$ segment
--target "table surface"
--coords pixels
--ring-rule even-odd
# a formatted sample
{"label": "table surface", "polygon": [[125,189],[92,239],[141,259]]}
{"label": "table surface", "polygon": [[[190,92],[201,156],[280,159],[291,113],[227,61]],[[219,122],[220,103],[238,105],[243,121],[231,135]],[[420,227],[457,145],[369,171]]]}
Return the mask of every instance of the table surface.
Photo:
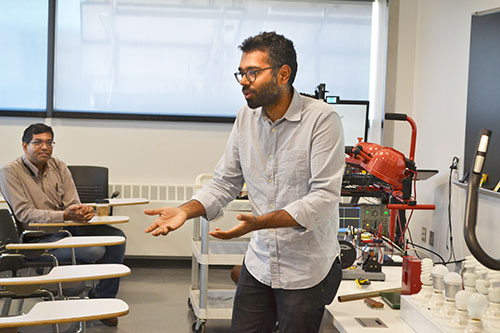
{"label": "table surface", "polygon": [[78,299],[76,300],[68,300],[48,301],[36,303],[28,313],[21,315],[0,318],[0,328],[20,327],[24,326],[47,325],[59,323],[96,320],[100,319],[126,315],[129,311],[128,305],[123,301],[119,299]]}
{"label": "table surface", "polygon": [[[143,198],[115,198],[111,199],[104,199],[109,201],[109,205],[112,206],[124,206],[133,205],[148,204],[150,200]],[[86,203],[86,205],[93,206],[97,205],[96,204],[96,203]]]}
{"label": "table surface", "polygon": [[[354,280],[343,280],[341,283],[335,299],[331,304],[326,306],[327,311],[332,318],[334,326],[341,332],[375,332],[379,333],[386,332],[414,332],[405,322],[400,319],[400,310],[395,310],[391,308],[379,297],[372,298],[385,304],[382,309],[374,309],[367,306],[363,300],[359,300],[339,303],[337,296],[401,287],[402,272],[401,267],[392,267],[384,266],[382,270],[386,275],[386,281],[372,281],[370,286],[362,289],[357,286]],[[387,328],[376,328],[362,327],[355,319],[355,317],[362,318],[378,318],[388,326]]]}
{"label": "table surface", "polygon": [[129,216],[94,216],[90,221],[86,222],[69,221],[59,222],[53,222],[47,223],[39,222],[29,223],[29,227],[55,227],[76,226],[99,225],[108,224],[112,224],[125,223],[129,221]]}
{"label": "table surface", "polygon": [[131,271],[127,266],[120,264],[86,264],[84,265],[71,265],[57,266],[51,269],[50,273],[43,275],[32,276],[12,277],[0,278],[0,284],[4,286],[36,285],[82,281],[105,279],[122,277],[130,275]]}
{"label": "table surface", "polygon": [[11,250],[40,250],[62,248],[76,248],[80,247],[101,246],[108,246],[119,245],[125,243],[125,237],[121,236],[75,236],[73,237],[65,237],[56,241],[50,242],[17,243],[11,243],[6,245],[6,249]]}
{"label": "table surface", "polygon": [[0,195],[0,203],[6,203],[6,201],[2,195]]}

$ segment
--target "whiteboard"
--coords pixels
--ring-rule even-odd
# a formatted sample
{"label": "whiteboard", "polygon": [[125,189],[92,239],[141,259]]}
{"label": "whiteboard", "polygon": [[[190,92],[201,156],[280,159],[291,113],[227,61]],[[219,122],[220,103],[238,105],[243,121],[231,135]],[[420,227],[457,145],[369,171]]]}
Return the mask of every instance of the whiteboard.
{"label": "whiteboard", "polygon": [[341,118],[344,130],[344,141],[346,146],[353,146],[358,142],[358,138],[361,137],[362,141],[366,141],[368,133],[369,123],[368,121],[369,101],[354,101],[342,100],[337,103],[331,103],[334,110],[338,113]]}

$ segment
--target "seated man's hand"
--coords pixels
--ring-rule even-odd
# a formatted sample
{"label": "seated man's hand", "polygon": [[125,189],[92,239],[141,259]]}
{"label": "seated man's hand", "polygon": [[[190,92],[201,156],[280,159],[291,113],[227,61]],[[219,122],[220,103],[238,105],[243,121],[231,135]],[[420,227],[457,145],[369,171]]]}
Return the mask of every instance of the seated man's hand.
{"label": "seated man's hand", "polygon": [[155,209],[147,209],[143,211],[147,215],[158,215],[159,217],[148,227],[145,230],[146,233],[151,233],[153,236],[166,235],[170,232],[175,230],[182,226],[186,220],[187,216],[183,210],[179,208],[167,207]]}
{"label": "seated man's hand", "polygon": [[80,204],[75,204],[68,207],[64,210],[64,220],[71,220],[75,221],[86,222],[90,220],[95,214],[94,210],[91,206]]}
{"label": "seated man's hand", "polygon": [[87,221],[86,222],[93,218],[95,215],[95,211],[93,207],[88,205],[82,205],[81,210],[82,215],[83,213],[83,221]]}
{"label": "seated man's hand", "polygon": [[250,232],[258,229],[257,218],[254,214],[237,214],[237,219],[241,222],[231,229],[227,231],[223,231],[218,228],[215,229],[215,231],[209,232],[209,235],[221,239],[229,239],[242,236]]}

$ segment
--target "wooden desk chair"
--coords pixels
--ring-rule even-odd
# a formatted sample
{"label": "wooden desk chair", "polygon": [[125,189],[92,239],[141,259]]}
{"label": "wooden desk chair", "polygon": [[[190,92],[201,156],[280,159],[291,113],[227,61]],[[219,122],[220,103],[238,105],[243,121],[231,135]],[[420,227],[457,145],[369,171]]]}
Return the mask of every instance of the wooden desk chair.
{"label": "wooden desk chair", "polygon": [[[129,307],[124,301],[117,299],[83,299],[79,300],[73,300],[51,301],[36,303],[33,307],[27,314],[16,316],[0,318],[0,333],[15,333],[19,327],[45,325],[51,325],[63,323],[82,322],[93,320],[106,319],[114,317],[126,315],[129,311]],[[82,329],[85,331],[85,324]]]}
{"label": "wooden desk chair", "polygon": [[77,265],[59,266],[55,267],[47,274],[35,276],[19,276],[0,278],[0,292],[15,297],[28,297],[42,290],[44,285],[53,284],[60,284],[68,282],[77,282],[115,278],[118,278],[130,275],[130,269],[126,266],[122,264],[91,264],[89,265]]}
{"label": "wooden desk chair", "polygon": [[[37,276],[17,276],[0,278],[0,297],[8,297],[2,310],[2,318],[8,315],[12,299],[21,299],[20,306],[16,313],[20,313],[25,298],[47,298],[53,301],[55,300],[53,293],[48,290],[47,285],[57,284],[61,290],[61,283],[76,282],[82,282],[92,280],[97,280],[123,277],[130,274],[130,270],[127,266],[120,264],[95,264],[91,265],[80,265],[58,266],[53,268],[48,274]],[[12,257],[16,257],[19,259],[22,255],[0,255],[0,268],[4,268],[8,265],[12,265]],[[57,324],[54,331],[58,331]],[[83,322],[80,326],[84,327]]]}
{"label": "wooden desk chair", "polygon": [[[12,276],[17,276],[19,269],[34,267],[50,267],[59,265],[56,257],[47,253],[47,249],[64,248],[69,248],[99,246],[107,246],[123,244],[126,238],[117,236],[76,237],[67,237],[54,242],[32,243],[19,243],[19,236],[17,227],[8,210],[4,209],[0,211],[0,252],[4,265],[0,269],[4,271],[7,270],[11,272]],[[61,283],[59,283],[57,292],[61,297],[68,296],[76,296],[82,294],[85,289],[85,284],[82,282],[74,284],[66,285],[64,289]],[[2,315],[9,311],[11,303],[12,297],[7,299],[2,310]],[[50,257],[52,262],[43,261],[41,257]],[[76,264],[76,259],[73,251],[73,264]],[[32,297],[37,297],[40,292],[36,292]],[[19,306],[22,307],[22,301]]]}
{"label": "wooden desk chair", "polygon": [[[20,233],[16,223],[10,212],[6,209],[0,209],[0,254],[8,252],[8,250],[20,252],[22,251],[28,257],[37,257],[43,255],[48,249],[88,247],[97,246],[109,246],[122,244],[125,242],[125,238],[121,236],[90,236],[66,237],[54,242],[24,243],[21,242]],[[76,264],[76,259],[73,252],[73,264]],[[55,265],[58,265],[56,258],[54,256]]]}
{"label": "wooden desk chair", "polygon": [[[67,237],[54,242],[30,243],[13,243],[5,245],[6,250],[13,250],[20,254],[24,253],[28,250],[31,255],[32,260],[33,258],[33,253],[38,253],[41,255],[46,254],[46,250],[50,249],[65,248],[72,248],[98,246],[109,246],[122,244],[125,242],[125,238],[121,236],[84,236],[80,237]],[[60,286],[58,291],[61,296],[67,295],[74,296],[80,294],[84,291],[85,287],[83,283],[78,284],[70,289],[66,288],[66,291],[63,290],[62,283],[65,282],[75,282],[73,281],[63,281],[57,284]],[[65,266],[59,266],[56,256],[52,256],[55,268],[53,268],[51,272],[58,267],[67,267]],[[86,266],[109,266],[107,265],[83,265]],[[76,261],[73,254],[73,265],[76,265]],[[25,258],[24,262],[29,262]],[[100,269],[98,267],[96,274]],[[94,280],[99,280],[99,278],[95,278]]]}

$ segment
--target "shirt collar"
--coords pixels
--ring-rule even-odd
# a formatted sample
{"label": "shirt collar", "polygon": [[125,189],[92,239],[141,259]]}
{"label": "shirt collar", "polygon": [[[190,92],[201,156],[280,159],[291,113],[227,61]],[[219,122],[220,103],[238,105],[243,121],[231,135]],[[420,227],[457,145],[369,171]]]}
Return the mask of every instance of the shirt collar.
{"label": "shirt collar", "polygon": [[288,109],[283,117],[283,118],[288,120],[291,121],[300,121],[302,116],[303,102],[303,100],[299,92],[294,88],[293,89],[293,97]]}
{"label": "shirt collar", "polygon": [[[302,97],[298,91],[293,87],[293,95],[292,100],[288,108],[283,117],[277,120],[278,121],[285,119],[289,121],[300,121],[302,116],[303,102],[304,104]],[[262,111],[262,106],[254,111],[258,116],[259,114],[265,120],[269,120],[269,119],[266,113]]]}
{"label": "shirt collar", "polygon": [[31,172],[35,177],[39,177],[39,175],[41,172],[26,156],[22,156],[22,161],[25,166],[31,170]]}

